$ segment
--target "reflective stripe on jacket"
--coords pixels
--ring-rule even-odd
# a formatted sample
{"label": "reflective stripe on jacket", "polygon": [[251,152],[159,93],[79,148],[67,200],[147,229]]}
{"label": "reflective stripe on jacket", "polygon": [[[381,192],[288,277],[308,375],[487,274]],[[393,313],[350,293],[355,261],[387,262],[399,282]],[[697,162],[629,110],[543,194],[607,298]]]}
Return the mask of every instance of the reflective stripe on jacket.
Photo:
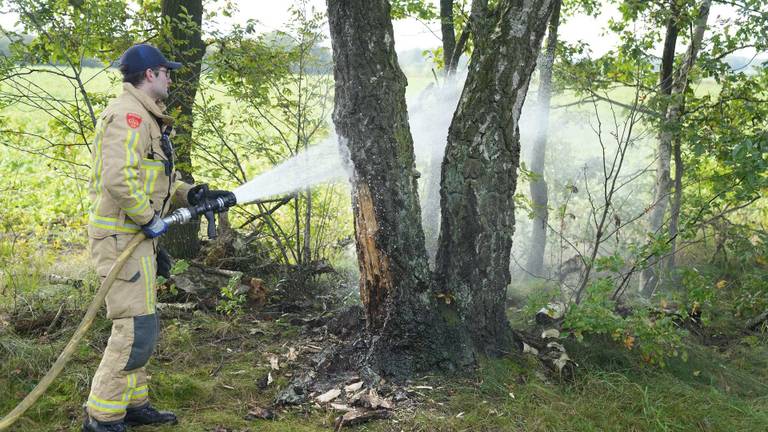
{"label": "reflective stripe on jacket", "polygon": [[186,195],[191,186],[176,179],[176,172],[166,175],[164,165],[166,158],[160,145],[161,131],[158,119],[165,125],[172,125],[172,119],[164,113],[164,106],[152,100],[144,93],[128,83],[123,83],[124,92],[110,103],[102,114],[97,125],[92,155],[92,171],[89,188],[89,195],[92,203],[89,215],[89,236],[97,239],[120,233],[134,233],[139,231],[141,225],[148,223],[154,214],[165,215],[173,201],[180,206],[188,205]]}

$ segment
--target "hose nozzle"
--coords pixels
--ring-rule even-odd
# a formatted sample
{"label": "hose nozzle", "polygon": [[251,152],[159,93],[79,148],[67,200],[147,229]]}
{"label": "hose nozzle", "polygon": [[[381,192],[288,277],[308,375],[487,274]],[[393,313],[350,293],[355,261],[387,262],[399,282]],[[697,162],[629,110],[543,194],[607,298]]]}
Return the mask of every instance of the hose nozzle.
{"label": "hose nozzle", "polygon": [[204,215],[208,221],[208,236],[211,240],[216,238],[216,233],[215,214],[226,211],[231,207],[237,204],[236,195],[230,194],[205,201],[197,205],[178,209],[163,218],[166,223],[170,225],[187,223],[201,215]]}

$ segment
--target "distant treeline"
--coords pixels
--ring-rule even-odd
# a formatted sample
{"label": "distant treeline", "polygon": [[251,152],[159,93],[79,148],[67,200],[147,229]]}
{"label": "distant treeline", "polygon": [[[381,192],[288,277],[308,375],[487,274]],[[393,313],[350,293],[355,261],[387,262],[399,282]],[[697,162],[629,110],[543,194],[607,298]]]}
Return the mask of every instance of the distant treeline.
{"label": "distant treeline", "polygon": [[[332,56],[329,48],[320,46],[317,46],[312,49],[311,53],[315,60],[316,67],[306,67],[306,72],[310,74],[327,74],[331,70],[332,60]],[[10,45],[12,40],[5,36],[0,36],[0,56],[9,56],[11,53]],[[85,67],[104,67],[108,59],[84,58],[82,64]],[[24,43],[28,43],[33,40],[33,36],[24,34],[23,39]],[[116,66],[117,59],[112,59],[114,66]],[[279,46],[280,42],[274,41],[275,45]],[[209,51],[206,56],[210,53],[210,48]],[[203,60],[205,63],[205,56]]]}
{"label": "distant treeline", "polygon": [[[753,68],[758,67],[764,62],[768,61],[768,59],[734,55],[730,55],[724,59],[733,71],[741,71],[748,74],[754,73]],[[324,66],[311,67],[307,68],[307,73],[314,74],[324,74],[329,73],[329,68],[332,63],[332,55],[328,47],[317,46],[311,51],[316,60],[316,64]],[[425,60],[424,50],[418,49],[412,49],[398,52],[398,57],[401,67],[423,67]],[[10,54],[10,40],[3,35],[0,39],[0,55],[7,56]],[[101,60],[92,58],[87,58],[83,60],[83,67],[103,67],[105,63]],[[30,42],[34,37],[25,34],[24,39],[25,43]],[[285,41],[274,40],[277,46]]]}
{"label": "distant treeline", "polygon": [[[325,74],[329,73],[332,62],[332,55],[329,47],[317,46],[312,49],[312,54],[315,60],[316,67],[309,67],[306,71],[311,74]],[[398,53],[399,61],[402,67],[406,67],[413,66],[420,67],[424,65],[425,57],[422,49],[413,49],[404,51]],[[6,56],[10,55],[10,45],[11,41],[5,36],[0,36],[0,56]],[[87,58],[83,60],[83,67],[104,67],[105,60],[91,58]],[[33,36],[26,34],[23,38],[25,43],[32,42]],[[274,44],[278,45],[285,42],[276,40]]]}
{"label": "distant treeline", "polygon": [[[0,56],[8,56],[11,54],[10,47],[11,41],[8,37],[4,36],[0,36]],[[103,67],[105,63],[97,59],[87,58],[82,61],[83,67]],[[23,38],[24,43],[28,43],[33,40],[33,36],[29,35],[24,35]]]}

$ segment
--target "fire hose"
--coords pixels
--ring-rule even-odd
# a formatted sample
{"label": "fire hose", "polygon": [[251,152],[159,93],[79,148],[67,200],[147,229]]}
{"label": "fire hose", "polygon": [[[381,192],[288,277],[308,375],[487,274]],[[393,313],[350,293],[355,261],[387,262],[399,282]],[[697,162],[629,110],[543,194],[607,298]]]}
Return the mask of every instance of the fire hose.
{"label": "fire hose", "polygon": [[[132,238],[119,256],[102,282],[101,285],[74,334],[50,369],[30,393],[7,415],[0,420],[0,431],[4,431],[16,422],[46,391],[68,362],[77,346],[91,326],[109,291],[126,262],[136,248],[146,237],[143,232],[139,232]],[[162,219],[169,225],[173,225],[186,223],[200,216],[205,216],[208,221],[208,237],[212,239],[216,237],[215,214],[225,211],[237,203],[233,194],[232,196],[205,201],[196,206],[178,209]]]}

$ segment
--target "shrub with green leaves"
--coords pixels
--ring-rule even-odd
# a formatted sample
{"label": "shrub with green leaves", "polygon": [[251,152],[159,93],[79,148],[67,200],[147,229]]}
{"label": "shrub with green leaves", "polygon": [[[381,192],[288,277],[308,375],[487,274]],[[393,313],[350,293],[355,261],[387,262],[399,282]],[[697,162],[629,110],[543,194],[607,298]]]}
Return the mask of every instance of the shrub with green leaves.
{"label": "shrub with green leaves", "polygon": [[239,273],[230,278],[226,286],[221,288],[221,298],[218,303],[216,309],[218,312],[229,316],[237,316],[241,313],[246,300],[245,294],[238,294],[237,289],[243,274]]}
{"label": "shrub with green leaves", "polygon": [[637,350],[645,362],[664,367],[666,358],[679,356],[685,359],[688,355],[682,348],[682,339],[686,332],[678,327],[671,315],[652,316],[650,309],[638,307],[625,317],[617,313],[616,303],[611,297],[614,287],[611,279],[599,279],[587,288],[586,294],[580,303],[572,305],[566,315],[563,327],[581,342],[586,334],[599,335],[608,335],[615,341],[622,344],[628,350]]}

